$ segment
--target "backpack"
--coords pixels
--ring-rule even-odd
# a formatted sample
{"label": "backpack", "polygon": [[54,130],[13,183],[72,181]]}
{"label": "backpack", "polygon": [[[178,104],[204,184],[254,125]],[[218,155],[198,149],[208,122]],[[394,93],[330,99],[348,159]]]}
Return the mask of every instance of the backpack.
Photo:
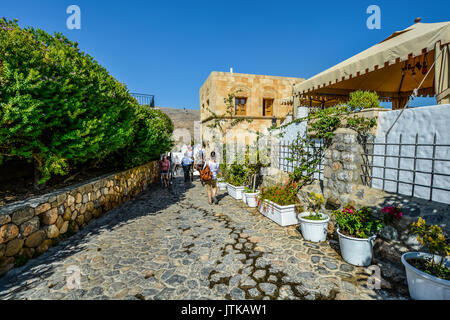
{"label": "backpack", "polygon": [[212,180],[212,172],[207,164],[204,169],[201,171],[200,176],[200,177],[202,181],[208,181]]}

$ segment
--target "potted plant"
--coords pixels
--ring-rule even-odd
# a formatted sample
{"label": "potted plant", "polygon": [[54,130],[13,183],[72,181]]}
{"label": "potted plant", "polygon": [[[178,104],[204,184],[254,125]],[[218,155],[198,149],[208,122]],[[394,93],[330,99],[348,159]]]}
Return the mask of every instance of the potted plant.
{"label": "potted plant", "polygon": [[259,211],[265,216],[282,226],[298,224],[297,213],[302,211],[301,205],[297,195],[297,187],[296,183],[289,183],[285,185],[278,184],[268,188],[262,188],[260,193],[258,196],[258,203]]}
{"label": "potted plant", "polygon": [[337,210],[333,212],[338,226],[337,232],[339,239],[341,254],[344,260],[351,264],[359,266],[369,266],[371,263],[373,255],[373,243],[376,237],[376,233],[383,227],[382,221],[373,217],[372,217],[370,208],[364,207],[357,210],[351,205],[347,205],[341,210]]}
{"label": "potted plant", "polygon": [[411,231],[418,235],[418,240],[423,245],[427,246],[430,253],[416,252],[407,252],[402,255],[401,260],[406,270],[409,292],[412,299],[421,300],[450,300],[450,259],[447,257],[450,256],[450,245],[446,240],[441,228],[435,225],[427,225],[425,220],[420,217],[417,223],[413,222],[411,226]]}
{"label": "potted plant", "polygon": [[241,200],[244,189],[244,184],[246,180],[246,172],[244,164],[239,164],[235,161],[228,169],[227,180],[227,188],[228,194],[232,197],[237,200]]}
{"label": "potted plant", "polygon": [[245,189],[244,197],[245,195],[246,202],[249,207],[257,207],[258,203],[257,200],[257,196],[258,196],[260,192],[258,191],[254,192],[256,191],[247,187]]}
{"label": "potted plant", "polygon": [[328,224],[330,219],[329,216],[319,212],[320,209],[324,202],[324,198],[323,195],[312,192],[308,195],[309,205],[310,211],[305,212],[298,214],[298,218],[300,222],[300,226],[301,232],[305,240],[314,242],[318,242],[325,241],[327,236]]}

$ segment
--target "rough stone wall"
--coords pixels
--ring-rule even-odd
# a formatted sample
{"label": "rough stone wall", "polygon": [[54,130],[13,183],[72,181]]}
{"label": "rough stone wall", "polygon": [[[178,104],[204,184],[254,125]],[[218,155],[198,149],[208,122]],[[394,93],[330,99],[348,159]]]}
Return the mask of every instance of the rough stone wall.
{"label": "rough stone wall", "polygon": [[60,240],[77,232],[84,227],[93,219],[97,218],[110,210],[132,198],[145,189],[151,184],[159,180],[159,164],[155,161],[142,166],[94,180],[85,184],[68,187],[43,196],[11,204],[0,208],[0,277],[6,273],[15,266],[24,264],[27,260],[46,251]]}
{"label": "rough stone wall", "polygon": [[332,145],[325,151],[324,174],[324,197],[337,204],[343,204],[347,203],[349,198],[352,193],[356,192],[357,186],[361,184],[361,166],[362,160],[361,155],[363,152],[361,145],[357,142],[357,132],[351,129],[341,128],[335,131],[335,135],[332,141]]}

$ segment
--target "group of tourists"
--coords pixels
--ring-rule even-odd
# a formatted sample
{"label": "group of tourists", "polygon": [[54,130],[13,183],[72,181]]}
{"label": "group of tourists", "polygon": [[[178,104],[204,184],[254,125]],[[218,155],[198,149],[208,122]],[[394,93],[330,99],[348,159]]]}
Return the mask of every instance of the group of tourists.
{"label": "group of tourists", "polygon": [[218,200],[216,196],[217,190],[217,175],[219,171],[219,164],[216,158],[216,154],[214,151],[210,153],[210,157],[206,161],[206,156],[205,145],[203,144],[202,148],[198,150],[195,159],[194,157],[194,153],[191,146],[188,146],[180,162],[178,156],[174,159],[172,152],[169,156],[163,155],[159,163],[160,167],[162,186],[168,188],[173,183],[175,167],[180,164],[183,169],[184,175],[184,182],[189,183],[193,181],[194,168],[200,172],[200,177],[202,185],[206,186],[210,205],[214,204],[218,204]]}

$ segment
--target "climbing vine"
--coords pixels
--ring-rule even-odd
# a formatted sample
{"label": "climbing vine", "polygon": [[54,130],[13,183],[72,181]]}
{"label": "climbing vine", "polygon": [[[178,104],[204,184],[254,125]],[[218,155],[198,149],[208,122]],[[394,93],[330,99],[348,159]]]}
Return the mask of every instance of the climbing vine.
{"label": "climbing vine", "polygon": [[294,169],[290,176],[291,182],[298,182],[298,190],[314,181],[314,174],[320,173],[320,165],[324,156],[325,150],[331,145],[334,133],[339,128],[349,128],[354,130],[358,133],[359,141],[366,141],[366,138],[372,128],[376,127],[376,119],[363,116],[355,115],[354,112],[370,108],[380,108],[379,98],[375,92],[365,91],[356,91],[351,93],[349,101],[345,104],[341,104],[334,107],[312,111],[308,116],[294,120],[294,121],[282,127],[298,122],[308,121],[308,127],[305,135],[298,135],[289,148],[291,152],[294,156],[286,159],[294,164]]}

